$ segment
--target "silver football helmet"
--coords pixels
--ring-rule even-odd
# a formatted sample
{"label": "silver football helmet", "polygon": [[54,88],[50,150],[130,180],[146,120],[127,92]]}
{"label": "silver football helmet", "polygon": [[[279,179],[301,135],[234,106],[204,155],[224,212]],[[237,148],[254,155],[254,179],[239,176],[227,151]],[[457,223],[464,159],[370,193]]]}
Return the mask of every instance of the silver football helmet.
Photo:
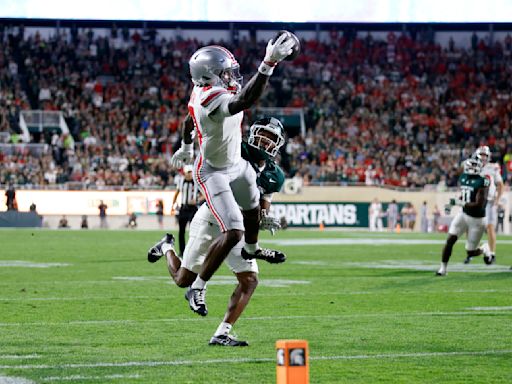
{"label": "silver football helmet", "polygon": [[477,175],[481,173],[483,165],[482,160],[478,157],[472,157],[464,161],[464,173],[473,175]]}
{"label": "silver football helmet", "polygon": [[251,126],[248,140],[248,144],[263,151],[271,157],[275,157],[284,143],[283,125],[281,123],[278,119],[271,117],[269,118],[265,118],[258,120]]}
{"label": "silver football helmet", "polygon": [[236,93],[241,90],[242,82],[242,77],[239,70],[240,66],[233,54],[227,49],[221,46],[211,45],[199,49],[192,55],[189,61],[189,65],[192,82],[197,86],[220,86]]}

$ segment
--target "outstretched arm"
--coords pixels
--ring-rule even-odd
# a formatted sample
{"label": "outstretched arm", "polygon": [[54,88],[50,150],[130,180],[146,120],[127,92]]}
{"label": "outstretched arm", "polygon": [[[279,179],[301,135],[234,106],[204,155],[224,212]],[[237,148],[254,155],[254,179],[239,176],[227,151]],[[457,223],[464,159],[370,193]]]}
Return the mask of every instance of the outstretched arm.
{"label": "outstretched arm", "polygon": [[255,102],[261,96],[276,65],[292,53],[292,49],[295,43],[292,37],[286,33],[282,33],[275,41],[271,40],[267,44],[265,56],[258,69],[258,73],[254,75],[238,94],[231,100],[228,106],[229,112],[234,115],[252,106]]}
{"label": "outstretched arm", "polygon": [[259,99],[263,92],[268,82],[270,75],[265,75],[259,72],[255,74],[236,96],[233,98],[228,107],[231,114],[234,115],[250,107]]}

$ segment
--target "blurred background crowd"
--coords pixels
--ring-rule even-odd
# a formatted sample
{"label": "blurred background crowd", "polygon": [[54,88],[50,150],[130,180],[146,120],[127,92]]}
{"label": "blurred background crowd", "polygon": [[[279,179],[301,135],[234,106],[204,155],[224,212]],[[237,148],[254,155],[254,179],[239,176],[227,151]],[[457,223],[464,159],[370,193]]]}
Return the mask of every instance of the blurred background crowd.
{"label": "blurred background crowd", "polygon": [[[383,185],[406,188],[434,188],[442,190],[456,185],[460,162],[482,144],[490,145],[494,160],[501,164],[505,182],[512,180],[512,135],[508,134],[512,117],[512,36],[490,41],[474,34],[468,46],[457,46],[453,40],[442,48],[429,33],[391,32],[380,39],[346,30],[332,32],[327,41],[302,40],[302,53],[296,61],[282,65],[271,78],[270,85],[257,107],[298,107],[304,110],[306,132],[289,136],[280,156],[288,177],[298,178],[306,185],[332,184],[341,185]],[[113,26],[107,36],[96,36],[93,29],[62,28],[47,36],[25,33],[24,27],[4,28],[0,31],[0,139],[6,144],[20,141],[19,113],[24,110],[62,111],[70,132],[64,134],[52,130],[30,134],[30,143],[47,143],[47,150],[36,153],[21,145],[12,152],[0,151],[0,184],[12,183],[22,187],[46,185],[94,189],[109,188],[164,188],[172,186],[176,173],[167,163],[180,141],[180,123],[186,115],[191,85],[187,64],[191,53],[204,44],[194,39],[161,37],[157,30],[134,31]],[[264,53],[266,41],[244,37],[235,42],[213,41],[230,49],[238,59],[246,80],[255,73]],[[244,129],[249,127],[255,114],[246,113]]]}

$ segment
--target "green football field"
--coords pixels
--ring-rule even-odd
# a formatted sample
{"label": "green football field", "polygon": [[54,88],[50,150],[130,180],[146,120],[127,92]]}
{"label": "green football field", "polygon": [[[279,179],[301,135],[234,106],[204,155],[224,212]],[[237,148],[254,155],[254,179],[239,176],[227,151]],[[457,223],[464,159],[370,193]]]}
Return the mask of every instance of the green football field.
{"label": "green football field", "polygon": [[207,295],[209,314],[204,319],[191,312],[183,296],[184,292],[169,281],[164,260],[150,265],[146,260],[147,248],[162,236],[161,232],[139,231],[86,231],[0,230],[0,383],[253,383],[276,383],[276,341],[282,339],[306,339],[310,344],[310,383],[512,383],[512,237],[499,237],[497,264],[486,267],[481,258],[465,266],[463,241],[456,244],[446,278],[435,277],[445,236],[436,235],[319,231],[283,231],[273,238],[263,234],[262,244],[284,250],[288,256],[286,263],[279,265],[260,263],[260,283],[249,306],[233,329],[239,337],[250,342],[248,348],[209,347],[208,341],[221,320],[236,280],[224,265],[210,282]]}

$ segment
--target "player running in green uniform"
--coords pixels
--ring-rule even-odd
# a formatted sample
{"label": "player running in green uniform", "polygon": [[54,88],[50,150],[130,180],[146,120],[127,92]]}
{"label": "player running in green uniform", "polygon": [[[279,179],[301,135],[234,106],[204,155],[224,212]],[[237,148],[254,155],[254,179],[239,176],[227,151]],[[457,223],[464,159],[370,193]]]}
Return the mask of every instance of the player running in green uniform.
{"label": "player running in green uniform", "polygon": [[[441,267],[436,273],[437,276],[445,276],[447,273],[447,265],[452,253],[453,246],[461,235],[467,232],[466,247],[467,255],[466,262],[475,256],[481,255],[483,252],[479,245],[480,241],[485,230],[484,218],[488,192],[490,183],[488,178],[481,176],[482,164],[481,160],[477,158],[469,158],[464,163],[464,173],[459,177],[460,191],[460,196],[456,199],[451,199],[449,208],[454,205],[458,205],[463,208],[455,217],[450,226],[446,243],[443,249]],[[492,264],[492,259],[484,257],[485,264]]]}
{"label": "player running in green uniform", "polygon": [[[260,229],[267,229],[273,232],[280,228],[279,220],[267,215],[272,199],[273,193],[280,191],[285,179],[283,171],[275,162],[274,158],[284,143],[283,128],[279,120],[272,118],[266,118],[256,121],[251,127],[248,142],[242,141],[241,153],[243,158],[249,162],[257,174],[257,184],[260,191],[260,201],[262,216],[260,222]],[[178,258],[173,246],[175,241],[172,235],[168,234],[148,251],[148,261],[154,262],[165,255],[169,272],[178,287],[189,287],[197,276],[205,259],[209,246],[218,236],[221,229],[206,203],[201,206],[191,222],[188,242],[182,259]],[[285,261],[285,254],[273,252],[265,252],[265,249],[255,255],[243,251],[243,239],[231,250],[225,261],[229,267],[236,275],[238,283],[231,297],[223,320],[209,342],[210,345],[238,346],[247,346],[248,342],[239,340],[230,334],[231,329],[247,305],[258,283],[258,266],[254,256],[270,263],[281,263]],[[207,312],[199,312],[191,306],[192,310],[204,316]],[[188,297],[190,290],[186,294],[187,301],[192,305]]]}

